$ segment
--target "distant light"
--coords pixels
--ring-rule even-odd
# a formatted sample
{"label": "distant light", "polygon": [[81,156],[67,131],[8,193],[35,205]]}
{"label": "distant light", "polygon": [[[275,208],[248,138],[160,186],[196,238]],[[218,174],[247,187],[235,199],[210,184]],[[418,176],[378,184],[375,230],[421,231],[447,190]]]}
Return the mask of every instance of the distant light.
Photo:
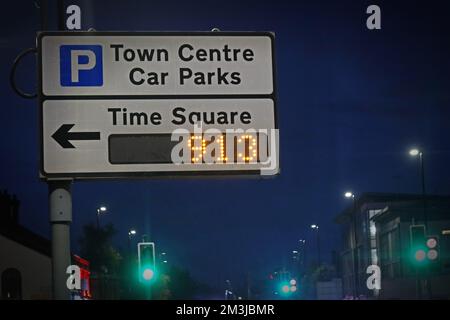
{"label": "distant light", "polygon": [[300,239],[299,242],[301,243],[305,243],[307,241],[303,239]]}
{"label": "distant light", "polygon": [[354,196],[352,192],[345,192],[344,196],[347,198],[350,198]]}
{"label": "distant light", "polygon": [[411,156],[415,156],[419,155],[420,151],[417,149],[411,149],[409,152],[409,153]]}
{"label": "distant light", "polygon": [[291,279],[290,281],[290,285],[293,286],[294,286],[298,283],[297,282],[295,279]]}
{"label": "distant light", "polygon": [[132,235],[136,235],[137,231],[136,233],[136,230],[133,229],[129,231],[129,234]]}
{"label": "distant light", "polygon": [[166,252],[162,252],[161,255],[166,255]]}
{"label": "distant light", "polygon": [[104,206],[101,206],[99,209],[99,211],[104,212],[108,211],[106,210],[108,209]]}
{"label": "distant light", "polygon": [[298,251],[297,250],[293,250],[292,253],[294,254],[298,254]]}
{"label": "distant light", "polygon": [[168,262],[169,261],[165,260],[162,262],[167,264]]}
{"label": "distant light", "polygon": [[290,287],[290,291],[293,292],[295,292],[297,289],[298,288],[294,285]]}
{"label": "distant light", "polygon": [[312,224],[311,227],[313,229],[317,229],[320,227],[318,225],[314,224]]}

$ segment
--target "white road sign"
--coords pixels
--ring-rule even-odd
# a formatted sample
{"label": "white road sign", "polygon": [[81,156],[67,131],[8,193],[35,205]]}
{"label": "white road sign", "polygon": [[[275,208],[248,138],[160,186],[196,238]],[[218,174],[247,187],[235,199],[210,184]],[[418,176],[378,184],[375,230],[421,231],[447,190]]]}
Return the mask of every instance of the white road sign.
{"label": "white road sign", "polygon": [[274,175],[279,172],[278,149],[278,134],[274,72],[273,34],[269,33],[245,32],[146,33],[138,32],[47,32],[38,34],[39,90],[41,133],[41,176],[46,179],[130,178],[157,175]]}
{"label": "white road sign", "polygon": [[[166,99],[162,100],[48,100],[43,103],[43,173],[50,176],[59,174],[88,177],[93,175],[114,173],[118,176],[129,173],[199,171],[228,171],[233,170],[250,171],[254,173],[273,174],[277,167],[276,153],[270,150],[271,146],[270,135],[275,126],[273,115],[274,102],[270,99],[229,99],[225,100],[193,99],[177,100]],[[212,129],[217,129],[217,148],[209,164],[206,153],[210,146]],[[172,150],[182,150],[186,156],[184,163],[173,163]],[[231,127],[238,127],[241,131],[229,131]],[[177,135],[177,129],[186,130]]]}
{"label": "white road sign", "polygon": [[49,96],[60,95],[64,96],[71,95],[81,96],[96,95],[193,95],[264,94],[269,95],[273,93],[273,42],[271,34],[246,35],[198,34],[181,35],[171,34],[140,35],[140,33],[131,33],[124,35],[92,35],[85,33],[73,35],[69,33],[63,35],[43,33],[38,39],[42,54],[42,93]]}

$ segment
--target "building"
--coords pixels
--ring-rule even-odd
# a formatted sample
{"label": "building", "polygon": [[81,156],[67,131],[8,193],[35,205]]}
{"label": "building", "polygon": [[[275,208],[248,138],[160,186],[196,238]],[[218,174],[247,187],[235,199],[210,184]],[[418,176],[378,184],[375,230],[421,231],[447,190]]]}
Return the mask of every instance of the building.
{"label": "building", "polygon": [[[1,294],[0,299],[17,300],[22,300],[38,299],[40,300],[52,298],[52,275],[51,252],[51,244],[49,240],[35,233],[19,224],[19,211],[20,203],[15,196],[12,196],[4,191],[0,193],[0,280]],[[80,267],[80,274],[81,290],[72,290],[72,299],[89,299],[91,296],[89,262],[75,255],[72,255],[72,263]]]}
{"label": "building", "polygon": [[0,273],[1,299],[51,299],[51,262],[50,241],[32,232],[19,224],[18,220],[20,203],[15,196],[11,196],[6,191],[0,192]]}
{"label": "building", "polygon": [[[339,256],[344,295],[383,299],[450,298],[450,196],[425,196],[425,202],[421,195],[407,194],[377,193],[364,193],[360,197],[354,198],[353,203],[336,217],[336,221],[342,228],[342,249]],[[418,276],[410,254],[411,250],[410,229],[411,225],[424,225],[424,212],[427,218],[427,227],[426,234],[438,236],[439,242],[439,258],[432,272],[427,271],[426,275]],[[369,275],[366,271],[369,265],[378,265],[381,270],[381,290],[368,290],[366,282]]]}

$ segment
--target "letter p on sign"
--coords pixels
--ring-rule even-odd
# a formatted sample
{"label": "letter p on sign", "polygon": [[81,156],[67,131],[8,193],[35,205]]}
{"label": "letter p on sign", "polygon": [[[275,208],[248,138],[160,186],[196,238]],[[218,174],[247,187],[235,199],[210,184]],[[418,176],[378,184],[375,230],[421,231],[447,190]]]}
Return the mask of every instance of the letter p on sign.
{"label": "letter p on sign", "polygon": [[102,46],[98,45],[62,45],[60,48],[60,82],[61,86],[80,86],[84,87],[89,86],[103,86]]}

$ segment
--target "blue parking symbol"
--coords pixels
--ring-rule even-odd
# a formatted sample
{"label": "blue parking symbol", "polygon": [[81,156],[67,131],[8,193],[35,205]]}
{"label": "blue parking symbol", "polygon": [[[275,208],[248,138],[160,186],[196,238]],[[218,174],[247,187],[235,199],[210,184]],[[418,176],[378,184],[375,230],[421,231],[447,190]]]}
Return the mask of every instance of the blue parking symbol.
{"label": "blue parking symbol", "polygon": [[102,86],[103,82],[102,45],[62,45],[60,48],[60,84],[65,87],[70,86],[70,87],[77,86]]}

